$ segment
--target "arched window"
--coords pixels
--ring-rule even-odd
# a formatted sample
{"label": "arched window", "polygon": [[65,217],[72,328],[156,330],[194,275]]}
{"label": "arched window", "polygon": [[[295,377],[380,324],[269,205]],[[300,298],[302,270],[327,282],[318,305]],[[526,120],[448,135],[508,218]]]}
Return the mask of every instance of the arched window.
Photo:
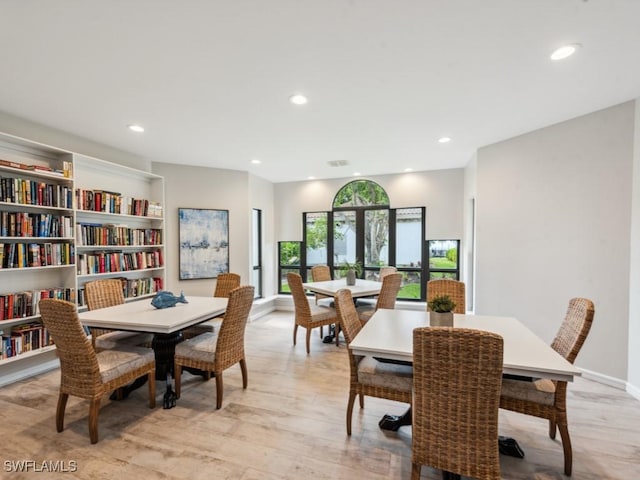
{"label": "arched window", "polygon": [[372,180],[358,179],[343,185],[335,195],[331,211],[303,213],[303,242],[281,242],[279,268],[279,292],[288,292],[285,275],[289,271],[298,271],[305,279],[310,280],[310,269],[315,265],[324,264],[329,265],[333,278],[342,278],[345,265],[357,262],[363,267],[361,277],[371,280],[380,280],[380,268],[389,265],[395,266],[403,276],[403,286],[397,298],[412,300],[425,300],[428,261],[424,247],[424,238],[426,215],[426,207],[392,208],[388,195],[382,186]]}
{"label": "arched window", "polygon": [[390,206],[389,198],[385,190],[378,183],[368,180],[355,180],[345,185],[339,190],[334,198],[333,205],[334,209],[348,207],[383,206]]}

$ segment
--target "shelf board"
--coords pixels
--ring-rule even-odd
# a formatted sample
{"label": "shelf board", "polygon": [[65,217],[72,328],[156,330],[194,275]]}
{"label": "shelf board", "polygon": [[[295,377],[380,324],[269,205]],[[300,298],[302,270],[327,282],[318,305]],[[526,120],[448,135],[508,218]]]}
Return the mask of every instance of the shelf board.
{"label": "shelf board", "polygon": [[0,360],[0,365],[3,365],[19,361],[45,353],[50,351],[55,350],[55,345],[52,345],[44,347],[38,349],[29,351],[15,356]]}

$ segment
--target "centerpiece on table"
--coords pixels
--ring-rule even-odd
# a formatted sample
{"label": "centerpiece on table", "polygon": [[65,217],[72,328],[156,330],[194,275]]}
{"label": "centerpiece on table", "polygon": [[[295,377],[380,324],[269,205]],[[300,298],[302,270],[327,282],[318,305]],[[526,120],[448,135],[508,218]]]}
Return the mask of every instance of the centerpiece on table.
{"label": "centerpiece on table", "polygon": [[361,276],[363,269],[362,263],[358,261],[351,263],[345,261],[341,266],[340,270],[345,273],[346,281],[346,285],[352,286],[356,284],[356,278]]}
{"label": "centerpiece on table", "polygon": [[430,326],[453,326],[453,312],[456,305],[448,295],[444,295],[440,296],[436,296],[427,302],[430,312]]}

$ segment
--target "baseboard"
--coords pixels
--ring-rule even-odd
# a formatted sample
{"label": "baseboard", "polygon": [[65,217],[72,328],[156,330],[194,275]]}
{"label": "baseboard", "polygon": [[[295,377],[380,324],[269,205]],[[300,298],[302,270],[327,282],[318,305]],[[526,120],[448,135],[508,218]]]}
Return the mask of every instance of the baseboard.
{"label": "baseboard", "polygon": [[626,381],[613,377],[596,372],[585,369],[577,367],[582,373],[583,378],[584,378],[622,390],[626,390],[628,387]]}
{"label": "baseboard", "polygon": [[640,387],[627,383],[627,386],[626,391],[635,398],[640,401]]}

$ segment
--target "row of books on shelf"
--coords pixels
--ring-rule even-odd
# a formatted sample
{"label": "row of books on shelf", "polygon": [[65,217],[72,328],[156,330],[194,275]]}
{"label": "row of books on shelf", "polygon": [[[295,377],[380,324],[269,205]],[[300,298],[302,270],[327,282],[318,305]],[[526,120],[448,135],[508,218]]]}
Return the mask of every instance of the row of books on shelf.
{"label": "row of books on shelf", "polygon": [[56,215],[44,213],[11,212],[3,211],[0,214],[0,236],[19,237],[73,237],[73,221],[72,216]]}
{"label": "row of books on shelf", "polygon": [[154,229],[132,228],[121,225],[108,225],[85,223],[78,223],[76,226],[76,239],[77,245],[100,246],[134,246],[157,245],[162,244],[162,229]]}
{"label": "row of books on shelf", "polygon": [[75,263],[75,246],[71,243],[66,242],[64,243],[6,243],[0,244],[0,268],[4,269],[71,265]]}
{"label": "row of books on shelf", "polygon": [[162,217],[162,207],[160,203],[147,200],[124,196],[119,193],[102,190],[95,190],[78,188],[76,191],[76,202],[77,208],[81,210],[119,214],[154,217]]}
{"label": "row of books on shelf", "polygon": [[2,338],[0,358],[4,359],[12,357],[53,344],[53,342],[46,328],[40,323],[35,322],[13,327],[9,333],[2,333]]}
{"label": "row of books on shelf", "polygon": [[42,172],[53,175],[57,175],[69,178],[73,178],[73,161],[62,161],[62,168],[60,169],[47,165],[35,164],[30,164],[2,159],[0,159],[0,166],[16,169],[30,171]]}
{"label": "row of books on shelf", "polygon": [[125,271],[140,270],[150,268],[158,268],[163,266],[163,257],[161,249],[152,251],[124,252],[100,252],[84,253],[78,254],[77,271],[78,275],[87,275],[101,273],[107,273]]}
{"label": "row of books on shelf", "polygon": [[39,301],[44,298],[53,298],[65,300],[72,302],[76,302],[76,293],[75,288],[69,287],[54,287],[50,288],[0,294],[0,321],[35,316],[39,314]]}
{"label": "row of books on shelf", "polygon": [[[124,298],[134,298],[155,293],[163,289],[163,279],[160,277],[150,277],[134,279],[130,279],[122,277],[120,279],[122,282]],[[78,293],[78,306],[86,306],[86,300],[84,288],[79,288]]]}
{"label": "row of books on shelf", "polygon": [[73,209],[73,191],[71,187],[66,185],[52,184],[28,179],[8,177],[0,177],[0,200],[5,202],[19,204]]}

